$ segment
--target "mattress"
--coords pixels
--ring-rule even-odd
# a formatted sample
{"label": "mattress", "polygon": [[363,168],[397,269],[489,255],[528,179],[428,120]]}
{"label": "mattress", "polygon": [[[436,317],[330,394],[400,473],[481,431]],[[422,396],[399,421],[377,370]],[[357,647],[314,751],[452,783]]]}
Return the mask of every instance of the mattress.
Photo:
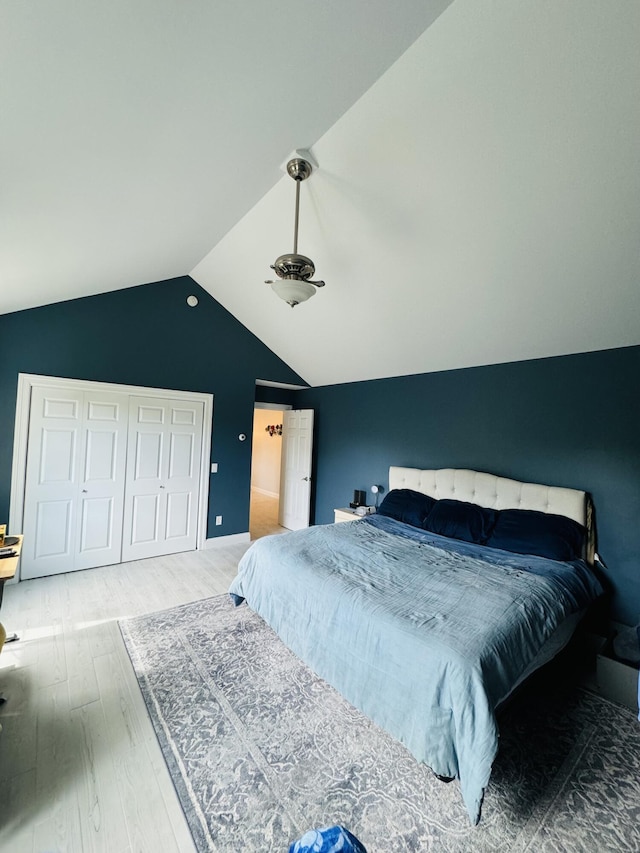
{"label": "mattress", "polygon": [[256,541],[243,558],[230,590],[237,603],[244,600],[275,630],[287,646],[361,711],[406,745],[416,758],[441,776],[458,777],[470,820],[476,824],[499,742],[494,710],[562,639],[571,622],[601,592],[598,581],[583,561],[564,563],[485,548],[428,533],[389,518],[374,516],[346,524],[321,526]]}

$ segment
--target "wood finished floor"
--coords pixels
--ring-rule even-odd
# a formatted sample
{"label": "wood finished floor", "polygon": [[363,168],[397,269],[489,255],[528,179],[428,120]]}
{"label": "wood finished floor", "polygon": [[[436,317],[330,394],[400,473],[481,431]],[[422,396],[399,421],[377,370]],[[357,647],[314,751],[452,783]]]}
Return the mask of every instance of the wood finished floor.
{"label": "wood finished floor", "polygon": [[[226,592],[247,545],[228,546],[32,580],[6,587],[1,617],[8,633],[18,632],[20,641],[6,646],[0,655],[0,693],[9,699],[0,711],[0,850],[9,853],[42,853],[87,851],[188,853],[195,849],[154,733],[116,621]],[[252,507],[252,538],[283,530],[274,519],[276,500],[260,498]]]}

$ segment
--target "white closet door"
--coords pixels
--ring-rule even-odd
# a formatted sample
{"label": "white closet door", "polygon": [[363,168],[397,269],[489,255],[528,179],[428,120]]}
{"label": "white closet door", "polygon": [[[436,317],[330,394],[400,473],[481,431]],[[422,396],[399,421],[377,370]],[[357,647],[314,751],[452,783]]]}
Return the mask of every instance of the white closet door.
{"label": "white closet door", "polygon": [[131,397],[130,401],[123,543],[122,560],[127,561],[196,549],[197,517],[203,420],[203,403],[144,397]]}
{"label": "white closet door", "polygon": [[74,561],[78,479],[78,457],[82,419],[83,391],[34,388],[32,393],[26,475],[24,526],[24,545],[21,557],[21,578],[33,578],[74,570]]}
{"label": "white closet door", "polygon": [[128,395],[86,392],[84,396],[84,413],[80,452],[81,462],[75,568],[80,569],[119,563],[121,558],[122,542],[122,522],[124,502],[126,457],[126,443],[128,423]]}
{"label": "white closet door", "polygon": [[21,559],[21,578],[33,578],[118,562],[120,558],[122,505],[124,490],[125,441],[127,425],[127,396],[101,393],[92,394],[79,390],[35,387],[32,392],[26,476],[24,523],[25,544]]}

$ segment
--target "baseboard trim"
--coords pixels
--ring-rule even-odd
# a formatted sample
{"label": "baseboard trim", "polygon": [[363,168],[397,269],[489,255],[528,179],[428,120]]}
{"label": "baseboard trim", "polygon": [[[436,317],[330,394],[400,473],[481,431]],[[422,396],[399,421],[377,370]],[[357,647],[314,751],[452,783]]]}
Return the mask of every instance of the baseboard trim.
{"label": "baseboard trim", "polygon": [[234,544],[242,544],[250,542],[250,534],[247,530],[247,532],[216,537],[206,539],[203,545],[203,550]]}
{"label": "baseboard trim", "polygon": [[258,487],[252,486],[250,491],[266,496],[274,498],[279,498],[279,492],[274,492],[263,489]]}

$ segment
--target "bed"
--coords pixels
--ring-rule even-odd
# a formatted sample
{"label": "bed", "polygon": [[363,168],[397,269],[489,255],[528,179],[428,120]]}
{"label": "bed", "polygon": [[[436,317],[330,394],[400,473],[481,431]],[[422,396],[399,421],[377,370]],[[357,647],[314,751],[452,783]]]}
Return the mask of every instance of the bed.
{"label": "bed", "polygon": [[426,763],[440,778],[457,778],[470,820],[477,824],[498,745],[497,708],[533,671],[553,657],[567,642],[587,607],[603,591],[592,569],[594,540],[590,501],[583,491],[525,483],[465,469],[421,469],[390,467],[388,492],[377,513],[346,524],[322,525],[256,541],[242,559],[229,591],[237,605],[244,601],[272,627],[288,647],[355,706],[408,747],[418,761]]}

